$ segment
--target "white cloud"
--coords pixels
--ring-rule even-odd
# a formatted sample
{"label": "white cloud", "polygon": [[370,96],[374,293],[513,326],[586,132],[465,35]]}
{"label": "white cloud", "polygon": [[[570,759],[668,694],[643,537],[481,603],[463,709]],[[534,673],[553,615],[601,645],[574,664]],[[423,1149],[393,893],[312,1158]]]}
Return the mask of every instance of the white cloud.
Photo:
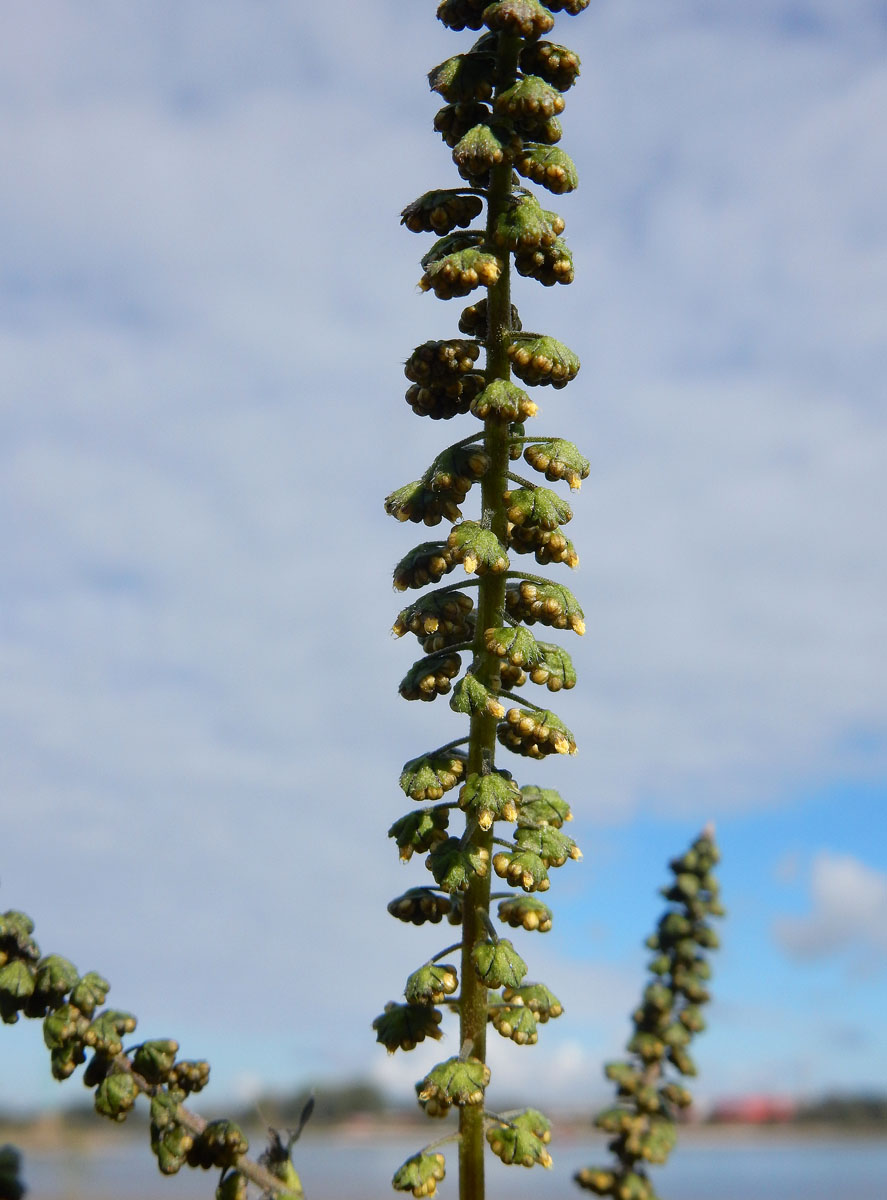
{"label": "white cloud", "polygon": [[[409,968],[413,951],[391,934],[383,903],[399,886],[384,828],[401,810],[395,780],[402,760],[462,728],[444,704],[404,706],[394,693],[410,652],[386,637],[400,600],[389,591],[390,567],[412,541],[381,514],[381,496],[425,467],[450,431],[409,416],[400,365],[414,344],[453,332],[457,309],[414,294],[424,241],[398,229],[398,210],[419,191],[454,178],[445,150],[431,135],[422,72],[459,43],[416,6],[364,4],[343,24],[336,6],[186,2],[134,9],[54,0],[10,16],[0,48],[1,287],[5,310],[0,499],[4,532],[0,707],[5,725],[4,900],[33,910],[48,944],[112,974],[121,1006],[141,998],[145,1021],[183,1022],[224,993],[228,1012],[248,1019],[261,993],[265,1029],[326,1003],[334,1026],[368,1020]],[[588,637],[574,641],[581,687],[557,706],[580,737],[581,759],[525,776],[551,779],[598,820],[653,806],[698,814],[769,802],[809,780],[884,772],[887,689],[874,649],[884,641],[883,297],[887,290],[883,142],[871,136],[887,99],[879,10],[862,2],[808,5],[829,36],[796,37],[770,19],[785,6],[683,3],[667,10],[634,0],[596,6],[562,33],[582,51],[583,78],[568,98],[565,142],[583,169],[583,190],[562,202],[579,269],[571,296],[519,286],[526,315],[582,351],[584,371],[571,390],[540,397],[545,431],[570,434],[593,459],[594,473],[574,505]],[[314,986],[358,962],[362,994],[316,1000]],[[369,1035],[362,1027],[343,1050],[328,1041],[326,1056],[359,1055]],[[219,937],[229,937],[235,962],[217,963]],[[393,50],[387,39],[394,16],[407,32]],[[320,1054],[309,1029],[299,1051]],[[166,970],[145,982],[146,960]]]}
{"label": "white cloud", "polygon": [[887,963],[887,873],[876,870],[853,856],[821,852],[812,863],[810,884],[811,912],[804,917],[782,917],[773,924],[777,940],[787,953],[800,960],[813,960],[849,950],[856,951],[867,964]]}

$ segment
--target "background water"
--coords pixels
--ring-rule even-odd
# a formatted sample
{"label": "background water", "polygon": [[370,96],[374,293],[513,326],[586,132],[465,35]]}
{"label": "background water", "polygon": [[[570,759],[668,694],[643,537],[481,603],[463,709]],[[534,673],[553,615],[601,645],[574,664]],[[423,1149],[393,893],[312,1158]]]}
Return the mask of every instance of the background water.
{"label": "background water", "polygon": [[[887,1200],[887,1139],[815,1139],[740,1141],[730,1138],[682,1143],[667,1166],[653,1169],[661,1200]],[[128,1139],[109,1152],[27,1153],[25,1177],[31,1200],[177,1200],[181,1197],[211,1200],[217,1174],[184,1170],[171,1181],[159,1176],[147,1146]],[[350,1197],[391,1197],[390,1178],[399,1164],[418,1148],[421,1139],[348,1142],[317,1136],[299,1145],[297,1162],[309,1200],[346,1200]],[[590,1163],[606,1161],[600,1144],[576,1140],[555,1148],[555,1165],[551,1170],[504,1167],[488,1159],[488,1200],[537,1200],[592,1197],[571,1184],[572,1171]],[[448,1158],[454,1172],[440,1187],[441,1200],[457,1195],[454,1148],[450,1147]]]}

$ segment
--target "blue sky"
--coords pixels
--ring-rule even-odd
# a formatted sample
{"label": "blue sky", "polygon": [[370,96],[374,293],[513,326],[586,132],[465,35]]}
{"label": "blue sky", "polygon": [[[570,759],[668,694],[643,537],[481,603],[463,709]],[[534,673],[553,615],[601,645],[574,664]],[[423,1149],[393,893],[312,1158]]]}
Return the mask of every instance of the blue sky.
{"label": "blue sky", "polygon": [[[381,512],[384,494],[419,474],[443,444],[468,432],[413,418],[403,401],[402,361],[426,338],[453,336],[459,308],[416,293],[423,240],[398,227],[402,205],[456,174],[431,126],[424,72],[470,42],[434,22],[434,4],[362,3],[345,23],[334,6],[183,0],[138,8],[48,0],[10,13],[0,53],[0,302],[2,351],[0,705],[4,745],[2,904],[31,912],[42,944],[110,977],[114,1005],[136,1010],[144,1036],[179,1036],[185,1052],[214,1062],[214,1097],[299,1085],[308,1077],[364,1072],[404,1093],[429,1056],[384,1057],[368,1024],[437,943],[432,933],[394,925],[384,903],[422,878],[419,866],[400,868],[384,831],[406,807],[395,784],[402,761],[461,730],[445,705],[407,705],[395,695],[410,652],[387,635],[400,604],[388,580],[413,535]],[[573,438],[593,462],[572,525],[589,634],[573,649],[581,683],[557,707],[579,738],[580,757],[520,773],[560,789],[573,805],[585,860],[554,877],[555,930],[520,947],[568,1008],[534,1051],[497,1046],[497,1081],[589,1103],[600,1095],[599,1062],[618,1051],[642,976],[641,941],[654,919],[664,864],[710,817],[718,822],[728,907],[710,1032],[700,1044],[702,1095],[875,1086],[887,1076],[882,1014],[887,994],[887,686],[883,512],[887,155],[879,132],[887,98],[887,5],[869,0],[594,2],[579,19],[560,18],[556,35],[582,54],[582,78],[567,98],[564,144],[580,165],[581,190],[558,201],[578,270],[571,289],[516,288],[525,324],[553,332],[583,357],[578,382],[540,401],[540,430]],[[58,1099],[35,1029],[6,1029],[0,1104]]]}

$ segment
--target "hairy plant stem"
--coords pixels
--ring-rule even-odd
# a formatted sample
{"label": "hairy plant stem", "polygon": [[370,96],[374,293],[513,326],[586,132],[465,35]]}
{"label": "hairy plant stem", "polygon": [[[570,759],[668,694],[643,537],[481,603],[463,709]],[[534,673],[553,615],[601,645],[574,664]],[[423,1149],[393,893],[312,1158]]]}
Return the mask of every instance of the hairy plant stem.
{"label": "hairy plant stem", "polygon": [[[460,1025],[460,1042],[472,1041],[474,1057],[486,1061],[487,988],[476,972],[471,955],[474,946],[487,936],[487,912],[490,902],[491,880],[489,874],[472,879],[463,906]],[[509,425],[494,419],[486,419],[483,441],[490,463],[482,481],[482,524],[493,532],[502,544],[507,545],[507,518],[503,495],[506,490],[509,459]],[[510,362],[507,352],[512,336],[510,277],[510,255],[503,255],[501,275],[487,293],[486,382],[510,379]],[[474,644],[475,674],[489,690],[499,691],[499,657],[486,650],[483,631],[502,625],[505,601],[505,574],[482,575],[478,593],[476,634]],[[459,1178],[460,1200],[484,1200],[484,1113],[481,1105],[469,1105],[460,1109]],[[467,772],[481,774],[494,766],[497,718],[484,713],[472,717]],[[488,239],[511,194],[512,166],[507,161],[493,168],[487,196],[487,233]],[[514,84],[521,43],[517,35],[500,38],[497,67],[496,95]],[[478,830],[474,842],[489,853],[492,845],[492,832]]]}
{"label": "hairy plant stem", "polygon": [[[275,1175],[264,1166],[246,1156],[242,1156],[236,1163],[236,1170],[267,1193],[274,1195],[291,1192],[291,1188],[286,1181]],[[132,1076],[142,1093],[148,1096],[153,1096],[161,1092],[163,1088],[151,1084],[134,1069],[132,1061],[127,1052],[122,1052],[114,1058],[114,1064],[117,1069],[125,1072]],[[176,1109],[175,1120],[182,1126],[198,1138],[207,1128],[208,1121],[200,1115],[179,1104]]]}

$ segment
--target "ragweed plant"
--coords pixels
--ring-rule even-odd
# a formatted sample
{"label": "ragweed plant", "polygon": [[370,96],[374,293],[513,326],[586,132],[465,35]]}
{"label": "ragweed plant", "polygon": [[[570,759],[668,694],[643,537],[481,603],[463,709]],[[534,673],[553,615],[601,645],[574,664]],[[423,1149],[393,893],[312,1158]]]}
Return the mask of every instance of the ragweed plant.
{"label": "ragweed plant", "polygon": [[652,978],[633,1017],[634,1032],[626,1046],[631,1058],[606,1064],[605,1073],[617,1086],[617,1105],[598,1114],[595,1125],[613,1137],[608,1146],[616,1161],[613,1166],[585,1168],[574,1177],[581,1187],[616,1200],[658,1200],[645,1168],[666,1162],[676,1142],[676,1114],[692,1103],[690,1091],[677,1079],[668,1077],[671,1070],[681,1077],[696,1075],[696,1067],[688,1051],[692,1038],[706,1028],[701,1009],[709,1000],[708,982],[711,970],[704,951],[718,948],[718,937],[707,918],[725,915],[718,897],[720,888],[713,872],[719,858],[712,829],[708,827],[684,854],[669,863],[675,878],[660,893],[671,903],[645,944],[654,953],[649,965]]}
{"label": "ragweed plant", "polygon": [[[447,301],[482,291],[458,316],[459,337],[425,341],[406,360],[407,402],[415,414],[439,421],[467,415],[474,429],[441,451],[421,477],[389,494],[384,507],[398,521],[451,526],[447,537],[418,545],[397,564],[393,580],[397,590],[422,589],[460,567],[469,578],[426,591],[399,613],[393,633],[417,637],[423,653],[399,685],[404,699],[430,701],[450,693],[450,707],[468,720],[468,734],[409,760],[399,780],[405,794],[422,805],[394,823],[389,831],[404,860],[422,853],[434,883],[411,888],[388,905],[394,918],[420,925],[447,921],[460,929],[459,942],[434,954],[405,981],[404,1002],[389,1003],[374,1023],[378,1040],[392,1052],[440,1037],[444,1008],[458,1016],[460,1052],[435,1066],[417,1085],[418,1102],[431,1117],[459,1110],[459,1175],[461,1200],[478,1200],[483,1194],[485,1141],[504,1163],[551,1165],[549,1121],[534,1109],[499,1115],[486,1106],[488,1026],[520,1046],[535,1043],[539,1026],[562,1013],[560,1002],[544,984],[527,980],[528,965],[493,920],[511,928],[545,932],[552,926],[551,911],[537,896],[549,888],[549,871],[581,855],[562,828],[571,811],[555,790],[521,785],[495,760],[499,747],[529,759],[576,752],[574,736],[556,713],[518,693],[530,683],[554,692],[573,687],[576,671],[562,645],[537,638],[528,626],[584,633],[583,610],[564,583],[521,569],[516,560],[531,553],[538,564],[574,568],[579,557],[563,529],[573,515],[565,496],[511,470],[518,458],[546,480],[578,489],[590,466],[570,440],[525,430],[538,407],[523,386],[562,389],[577,375],[576,353],[550,335],[525,330],[511,297],[512,270],[546,286],[573,281],[573,264],[561,216],[543,205],[524,180],[560,195],[577,187],[576,167],[559,145],[564,97],[580,72],[577,54],[548,38],[558,13],[578,14],[589,0],[442,0],[436,15],[450,29],[482,32],[473,46],[437,65],[427,78],[445,104],[433,118],[464,184],[427,192],[403,209],[402,222],[413,232],[439,235],[422,259],[421,289]],[[429,1197],[445,1174],[444,1158],[435,1142],[405,1162],[393,1179],[394,1188]],[[474,486],[480,495],[477,515],[465,518],[461,509]],[[491,892],[493,873],[517,891]],[[452,828],[457,809],[464,823]]]}
{"label": "ragweed plant", "polygon": [[[34,924],[28,916],[14,910],[0,915],[0,1018],[4,1024],[15,1024],[20,1016],[41,1020],[53,1078],[66,1081],[84,1064],[83,1083],[94,1092],[94,1111],[114,1122],[124,1122],[141,1095],[150,1103],[149,1138],[161,1174],[174,1175],[184,1166],[220,1170],[216,1200],[245,1200],[250,1181],[259,1187],[266,1199],[302,1200],[302,1186],[289,1154],[302,1126],[285,1142],[271,1129],[268,1146],[256,1162],[248,1157],[249,1143],[237,1123],[224,1119],[208,1121],[186,1107],[185,1100],[204,1089],[211,1070],[207,1061],[180,1059],[178,1043],[171,1039],[154,1039],[126,1046],[138,1023],[131,1012],[102,1008],[111,984],[94,970],[81,975],[69,960],[57,954],[43,955],[33,936]],[[9,1147],[0,1152],[0,1196],[18,1200],[24,1191],[17,1179],[19,1156]]]}

